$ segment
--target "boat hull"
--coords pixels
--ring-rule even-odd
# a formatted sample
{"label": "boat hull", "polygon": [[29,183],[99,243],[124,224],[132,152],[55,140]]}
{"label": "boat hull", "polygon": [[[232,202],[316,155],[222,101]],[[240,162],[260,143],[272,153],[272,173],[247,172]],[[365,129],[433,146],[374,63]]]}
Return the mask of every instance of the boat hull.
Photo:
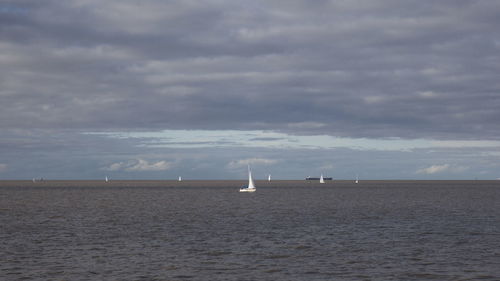
{"label": "boat hull", "polygon": [[240,188],[239,192],[254,192],[257,190],[254,188]]}
{"label": "boat hull", "polygon": [[[321,179],[318,177],[308,177],[304,179],[307,180],[312,180],[316,181]],[[331,177],[324,177],[323,180],[333,180],[333,178]]]}

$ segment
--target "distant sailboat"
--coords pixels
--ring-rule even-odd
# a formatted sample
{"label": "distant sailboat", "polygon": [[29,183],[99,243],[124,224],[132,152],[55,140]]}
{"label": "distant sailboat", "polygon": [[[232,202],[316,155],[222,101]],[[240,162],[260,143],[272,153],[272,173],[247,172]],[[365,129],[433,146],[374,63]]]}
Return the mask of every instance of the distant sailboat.
{"label": "distant sailboat", "polygon": [[359,182],[358,175],[356,175],[355,185],[356,184],[360,183]]}
{"label": "distant sailboat", "polygon": [[179,175],[178,181],[181,182],[182,181],[182,177],[180,176]]}
{"label": "distant sailboat", "polygon": [[107,176],[105,178],[105,182],[109,182],[109,180]]}
{"label": "distant sailboat", "polygon": [[319,182],[321,183],[325,183],[324,180],[323,175],[321,174]]}
{"label": "distant sailboat", "polygon": [[254,183],[252,177],[250,166],[248,166],[248,175],[249,177],[248,182],[248,186],[246,187],[241,187],[239,191],[242,192],[255,192],[256,190],[256,186],[255,188]]}
{"label": "distant sailboat", "polygon": [[271,180],[271,175],[269,173],[268,178],[269,183]]}

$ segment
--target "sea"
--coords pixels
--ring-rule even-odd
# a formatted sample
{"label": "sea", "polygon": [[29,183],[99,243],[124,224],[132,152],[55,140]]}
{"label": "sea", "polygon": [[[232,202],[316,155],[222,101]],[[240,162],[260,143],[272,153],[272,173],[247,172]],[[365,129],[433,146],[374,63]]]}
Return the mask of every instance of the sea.
{"label": "sea", "polygon": [[500,280],[500,181],[360,181],[358,185],[351,181],[328,181],[324,184],[310,181],[256,181],[257,192],[251,193],[238,192],[245,181],[71,181],[46,181],[41,182],[21,181],[0,181],[0,280],[297,280]]}

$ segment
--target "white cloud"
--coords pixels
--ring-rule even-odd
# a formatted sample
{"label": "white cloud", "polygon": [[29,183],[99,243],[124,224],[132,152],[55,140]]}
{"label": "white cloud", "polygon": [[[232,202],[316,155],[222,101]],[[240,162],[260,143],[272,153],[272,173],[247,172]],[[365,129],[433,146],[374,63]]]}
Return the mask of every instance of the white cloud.
{"label": "white cloud", "polygon": [[[500,141],[490,140],[451,140],[417,139],[386,138],[382,139],[372,138],[359,138],[337,137],[326,135],[294,135],[276,131],[248,130],[163,130],[161,131],[123,132],[87,132],[83,134],[106,136],[115,139],[134,139],[139,141],[142,147],[155,148],[184,148],[219,147],[253,147],[299,149],[319,149],[346,148],[360,150],[411,151],[417,149],[446,148],[493,148],[500,149]],[[321,123],[304,122],[288,124],[296,129],[309,127],[314,128],[320,128],[327,125]]]}
{"label": "white cloud", "polygon": [[271,165],[276,163],[280,161],[275,159],[257,158],[247,158],[249,159],[244,159],[232,161],[228,164],[229,169],[230,168],[236,168],[249,165],[252,164],[254,164],[259,165],[257,164],[264,165]]}
{"label": "white cloud", "polygon": [[3,171],[5,171],[7,168],[7,164],[0,163],[0,172]]}
{"label": "white cloud", "polygon": [[420,169],[415,172],[418,174],[434,174],[438,173],[447,172],[458,173],[468,169],[466,168],[468,167],[460,166],[455,166],[448,164],[444,164],[440,165],[433,165],[429,167]]}
{"label": "white cloud", "polygon": [[418,170],[417,171],[418,174],[433,174],[445,171],[449,169],[450,165],[449,164],[446,164],[442,165],[433,165],[429,167],[420,169]]}
{"label": "white cloud", "polygon": [[134,165],[126,168],[125,170],[128,171],[157,171],[168,170],[172,165],[171,163],[164,161],[159,161],[155,163],[148,163],[146,160],[138,159],[138,162]]}
{"label": "white cloud", "polygon": [[143,159],[138,159],[125,162],[120,162],[114,163],[107,167],[104,167],[103,170],[112,171],[162,171],[170,169],[172,167],[172,163],[163,160],[163,161],[154,162],[150,163]]}
{"label": "white cloud", "polygon": [[121,170],[124,165],[125,167],[125,163],[121,162],[117,163],[114,163],[109,166],[110,167],[102,168],[105,170],[112,171],[116,171]]}

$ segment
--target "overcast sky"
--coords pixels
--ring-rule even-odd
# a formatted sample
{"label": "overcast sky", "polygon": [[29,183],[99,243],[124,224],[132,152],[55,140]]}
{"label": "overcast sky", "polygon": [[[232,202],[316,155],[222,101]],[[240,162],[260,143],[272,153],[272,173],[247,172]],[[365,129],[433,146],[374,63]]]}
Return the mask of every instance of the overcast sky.
{"label": "overcast sky", "polygon": [[0,4],[0,179],[30,179],[34,177],[61,179],[100,179],[106,176],[117,179],[172,179],[182,176],[186,179],[245,179],[246,164],[251,164],[257,177],[266,178],[269,172],[274,178],[299,179],[320,174],[347,179],[360,175],[360,179],[494,179],[500,176],[500,2],[487,0],[469,1],[401,1],[381,0],[317,1],[141,0],[2,0]]}

